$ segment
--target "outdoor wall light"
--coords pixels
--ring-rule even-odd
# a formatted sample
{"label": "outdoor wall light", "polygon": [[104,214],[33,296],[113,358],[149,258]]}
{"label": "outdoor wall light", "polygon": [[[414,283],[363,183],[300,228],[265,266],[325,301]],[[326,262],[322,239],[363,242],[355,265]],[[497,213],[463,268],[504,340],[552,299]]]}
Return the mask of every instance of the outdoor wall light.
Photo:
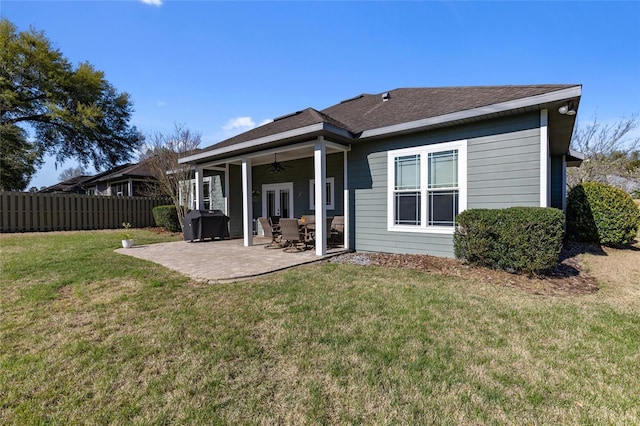
{"label": "outdoor wall light", "polygon": [[571,116],[576,115],[576,107],[574,102],[573,101],[566,104],[564,104],[559,107],[558,111],[560,114],[567,115]]}

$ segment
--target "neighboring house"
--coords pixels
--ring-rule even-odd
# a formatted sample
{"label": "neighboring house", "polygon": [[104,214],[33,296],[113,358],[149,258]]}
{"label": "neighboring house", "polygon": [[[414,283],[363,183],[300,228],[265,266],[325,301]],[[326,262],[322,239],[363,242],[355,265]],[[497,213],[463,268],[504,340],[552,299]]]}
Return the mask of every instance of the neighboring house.
{"label": "neighboring house", "polygon": [[148,160],[144,160],[134,164],[129,163],[117,166],[108,170],[92,176],[82,176],[65,181],[39,191],[40,192],[61,192],[93,195],[112,196],[156,196],[153,190],[155,178],[153,177],[148,164]]}
{"label": "neighboring house", "polygon": [[137,163],[121,165],[95,176],[91,181],[87,182],[89,188],[87,193],[96,195],[117,196],[155,196],[152,190],[155,179],[149,165],[150,158]]}
{"label": "neighboring house", "polygon": [[63,193],[86,194],[87,192],[85,183],[93,178],[93,176],[87,175],[81,175],[60,182],[54,185],[41,189],[36,192],[45,193]]}
{"label": "neighboring house", "polygon": [[182,158],[179,162],[195,165],[195,206],[204,207],[204,177],[216,176],[226,214],[231,217],[230,230],[232,236],[243,236],[245,245],[252,245],[252,221],[259,216],[299,217],[304,214],[316,214],[317,255],[326,254],[324,216],[345,215],[345,247],[352,250],[453,256],[453,235],[456,215],[465,209],[519,206],[550,206],[564,209],[566,196],[566,166],[581,164],[581,155],[568,150],[581,93],[581,85],[527,85],[520,86],[405,88],[374,95],[362,94],[320,111],[310,108],[283,117]]}

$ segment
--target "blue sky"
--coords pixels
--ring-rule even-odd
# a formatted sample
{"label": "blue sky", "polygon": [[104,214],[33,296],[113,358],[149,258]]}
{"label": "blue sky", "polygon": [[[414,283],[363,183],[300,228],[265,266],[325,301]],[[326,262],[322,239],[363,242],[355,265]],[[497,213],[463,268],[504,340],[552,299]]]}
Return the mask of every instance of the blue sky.
{"label": "blue sky", "polygon": [[[583,94],[578,119],[587,123],[596,113],[600,121],[613,121],[640,111],[640,2],[234,2],[153,0],[139,1],[26,1],[1,0],[0,13],[24,31],[31,26],[41,31],[74,63],[89,61],[118,89],[131,94],[135,109],[132,123],[145,133],[172,131],[175,122],[201,133],[205,147],[273,118],[308,107],[321,109],[361,93],[377,93],[400,87],[423,87],[554,83],[583,84]],[[72,160],[56,167],[49,160],[29,186],[46,186],[57,182],[60,171],[77,164]]]}

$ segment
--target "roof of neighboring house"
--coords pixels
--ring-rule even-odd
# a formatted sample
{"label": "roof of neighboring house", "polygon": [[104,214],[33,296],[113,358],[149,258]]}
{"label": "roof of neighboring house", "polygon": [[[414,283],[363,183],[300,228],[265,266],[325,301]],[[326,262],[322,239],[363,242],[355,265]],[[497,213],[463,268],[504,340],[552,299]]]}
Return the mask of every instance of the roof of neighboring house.
{"label": "roof of neighboring house", "polygon": [[152,178],[153,175],[149,166],[149,158],[133,164],[129,163],[119,165],[107,170],[94,175],[84,175],[75,177],[58,183],[49,187],[43,189],[37,192],[75,192],[79,189],[86,190],[87,188],[95,186],[99,182],[104,182],[133,177],[134,178]]}
{"label": "roof of neighboring house", "polygon": [[64,192],[76,192],[79,190],[85,190],[84,183],[93,178],[93,176],[87,175],[79,175],[81,176],[76,176],[37,191],[41,193]]}
{"label": "roof of neighboring house", "polygon": [[258,127],[198,151],[180,160],[181,163],[201,160],[211,156],[220,155],[289,139],[317,134],[330,134],[341,142],[355,143],[367,139],[398,133],[422,130],[431,127],[450,125],[505,115],[509,113],[531,111],[543,105],[548,105],[571,99],[578,103],[581,93],[581,86],[573,84],[551,85],[539,85],[420,88],[400,88],[377,94],[363,94],[343,101],[320,111],[310,108],[277,118],[272,122]]}
{"label": "roof of neighboring house", "polygon": [[90,182],[93,183],[120,179],[132,177],[145,178],[152,177],[153,175],[149,166],[149,159],[146,159],[134,164],[128,163],[113,168],[93,176]]}

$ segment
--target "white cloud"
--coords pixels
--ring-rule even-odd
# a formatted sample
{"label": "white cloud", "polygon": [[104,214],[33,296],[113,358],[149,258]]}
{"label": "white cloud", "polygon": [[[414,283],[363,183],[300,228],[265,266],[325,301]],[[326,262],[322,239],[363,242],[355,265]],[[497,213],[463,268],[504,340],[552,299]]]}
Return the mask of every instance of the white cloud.
{"label": "white cloud", "polygon": [[265,119],[256,124],[256,122],[249,116],[245,116],[243,117],[238,117],[227,120],[229,121],[221,127],[224,132],[221,136],[225,138],[231,137],[269,123],[274,120],[269,119]]}
{"label": "white cloud", "polygon": [[238,117],[229,120],[226,125],[222,127],[225,131],[234,132],[238,130],[243,131],[249,130],[257,126],[251,117]]}
{"label": "white cloud", "polygon": [[156,6],[161,6],[163,2],[162,0],[141,0],[144,4]]}
{"label": "white cloud", "polygon": [[167,105],[167,102],[159,100],[155,102],[158,107],[163,107]]}

